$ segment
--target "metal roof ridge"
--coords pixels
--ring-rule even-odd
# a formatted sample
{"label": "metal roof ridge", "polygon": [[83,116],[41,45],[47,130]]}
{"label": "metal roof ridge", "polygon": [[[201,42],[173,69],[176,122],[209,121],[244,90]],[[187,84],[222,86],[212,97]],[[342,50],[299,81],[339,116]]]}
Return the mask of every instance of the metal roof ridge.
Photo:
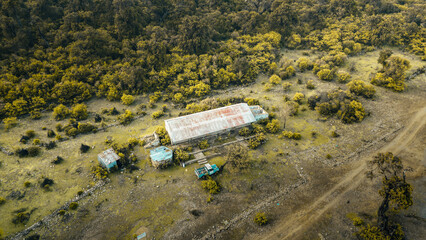
{"label": "metal roof ridge", "polygon": [[239,104],[235,104],[222,107],[199,112],[186,115],[173,118],[164,120],[166,122],[168,122],[181,119],[182,118],[186,118],[190,116],[196,116],[194,115],[204,114],[208,112],[219,111],[217,110],[233,107],[239,105],[249,105],[246,103],[237,103]]}

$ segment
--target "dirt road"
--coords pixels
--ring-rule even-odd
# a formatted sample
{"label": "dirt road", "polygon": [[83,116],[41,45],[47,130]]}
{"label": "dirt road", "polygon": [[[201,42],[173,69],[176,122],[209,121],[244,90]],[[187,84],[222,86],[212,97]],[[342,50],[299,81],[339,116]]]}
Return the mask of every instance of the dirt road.
{"label": "dirt road", "polygon": [[[367,166],[367,162],[372,159],[374,154],[369,154],[358,161],[359,166],[358,166],[348,173],[333,187],[310,205],[303,209],[285,218],[287,221],[277,224],[277,227],[267,234],[261,237],[266,240],[277,239],[297,239],[304,230],[319,219],[322,214],[334,207],[342,201],[344,194],[358,187],[363,180],[365,180],[365,173]],[[400,153],[416,136],[426,123],[426,107],[422,107],[410,120],[410,121],[399,135],[377,152],[386,152],[390,151],[396,154]]]}

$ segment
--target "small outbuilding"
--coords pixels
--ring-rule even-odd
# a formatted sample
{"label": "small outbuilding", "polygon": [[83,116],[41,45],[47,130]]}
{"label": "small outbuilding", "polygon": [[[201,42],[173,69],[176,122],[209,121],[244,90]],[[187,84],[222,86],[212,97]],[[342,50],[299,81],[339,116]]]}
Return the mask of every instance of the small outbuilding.
{"label": "small outbuilding", "polygon": [[120,158],[111,147],[110,149],[108,149],[99,154],[98,155],[98,159],[99,163],[109,171],[112,168],[116,166],[117,166],[117,161],[121,159]]}
{"label": "small outbuilding", "polygon": [[166,166],[172,163],[173,159],[173,151],[170,149],[164,146],[160,146],[150,151],[150,156],[152,164],[155,168],[161,168]]}

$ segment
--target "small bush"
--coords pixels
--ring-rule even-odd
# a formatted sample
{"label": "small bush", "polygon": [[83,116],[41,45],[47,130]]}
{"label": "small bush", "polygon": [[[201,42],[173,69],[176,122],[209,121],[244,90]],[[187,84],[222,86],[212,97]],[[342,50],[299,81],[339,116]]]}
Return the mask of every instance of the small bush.
{"label": "small bush", "polygon": [[204,140],[200,142],[199,141],[198,147],[201,149],[207,149],[209,147],[208,140]]}
{"label": "small bush", "polygon": [[72,112],[72,117],[73,117],[78,120],[82,120],[87,119],[88,116],[87,107],[85,104],[77,104],[73,107]]}
{"label": "small bush", "polygon": [[21,148],[17,148],[19,149],[15,150],[15,154],[19,156],[20,158],[25,157],[29,156],[27,155],[29,154],[27,149]]}
{"label": "small bush", "polygon": [[33,130],[29,130],[27,131],[26,131],[25,135],[30,139],[35,137],[35,131]]}
{"label": "small bush", "polygon": [[65,215],[66,211],[62,209],[63,210],[58,211],[58,214],[62,216]]}
{"label": "small bush", "polygon": [[273,85],[277,85],[280,84],[282,80],[278,75],[274,74],[269,78],[269,82]]}
{"label": "small bush", "polygon": [[12,128],[18,125],[18,122],[16,117],[11,117],[3,119],[4,127],[7,130]]}
{"label": "small bush", "polygon": [[38,156],[41,151],[41,148],[36,146],[31,146],[33,147],[30,147],[26,150],[28,150],[28,156],[33,157]]}
{"label": "small bush", "polygon": [[340,136],[337,132],[333,131],[332,130],[331,136],[334,138],[336,138]]}
{"label": "small bush", "polygon": [[337,74],[337,82],[341,83],[345,83],[349,81],[351,77],[350,74],[344,71],[339,71]]}
{"label": "small bush", "polygon": [[70,211],[71,210],[74,210],[78,208],[78,203],[76,202],[71,202],[69,206]]}
{"label": "small bush", "polygon": [[17,224],[21,223],[24,224],[28,222],[30,218],[30,213],[26,212],[18,212],[14,218],[12,219],[12,223]]}
{"label": "small bush", "polygon": [[6,201],[6,199],[2,197],[0,197],[0,205],[4,204]]}
{"label": "small bush", "polygon": [[268,220],[265,213],[263,212],[258,212],[254,218],[254,222],[260,226],[267,224]]}
{"label": "small bush", "polygon": [[77,128],[71,127],[73,128],[69,128],[66,132],[66,135],[69,136],[73,137],[78,135],[78,132]]}
{"label": "small bush", "polygon": [[180,148],[179,148],[175,150],[174,149],[174,153],[173,155],[175,162],[179,163],[183,162],[188,161],[190,157],[187,151],[184,150]]}
{"label": "small bush", "polygon": [[250,129],[246,127],[245,127],[241,129],[240,129],[238,133],[241,137],[242,136],[246,137],[250,135],[251,133]]}
{"label": "small bush", "polygon": [[59,105],[53,109],[53,116],[55,120],[59,121],[64,119],[70,115],[70,111],[67,107],[62,104]]}
{"label": "small bush", "polygon": [[41,184],[40,183],[40,187],[45,188],[53,185],[54,183],[54,181],[53,180],[48,178],[44,178]]}
{"label": "small bush", "polygon": [[57,123],[55,127],[55,129],[59,132],[63,131],[63,127],[61,123]]}
{"label": "small bush", "polygon": [[293,96],[293,101],[298,102],[296,103],[301,104],[301,102],[305,97],[303,93],[295,93],[294,98]]}
{"label": "small bush", "polygon": [[244,102],[245,102],[249,105],[259,105],[260,103],[258,99],[252,98],[244,98]]}
{"label": "small bush", "polygon": [[89,151],[90,150],[90,146],[83,144],[82,143],[80,147],[80,151],[81,153],[85,153]]}
{"label": "small bush", "polygon": [[24,187],[28,188],[29,186],[30,188],[31,184],[29,181],[25,181],[24,183]]}
{"label": "small bush", "polygon": [[83,133],[81,134],[88,133],[92,133],[97,131],[97,127],[93,125],[90,123],[83,123],[79,122],[77,128],[79,133]]}
{"label": "small bush", "polygon": [[266,137],[263,133],[259,133],[257,136],[250,139],[249,139],[248,143],[248,147],[251,149],[255,149],[261,145],[262,144],[266,142]]}
{"label": "small bush", "polygon": [[101,122],[102,121],[102,117],[98,114],[96,114],[94,118],[95,123]]}
{"label": "small bush", "polygon": [[33,141],[33,145],[40,145],[41,142],[40,139],[34,139]]}
{"label": "small bush", "polygon": [[327,154],[326,157],[327,159],[331,159],[333,157],[329,154]]}
{"label": "small bush", "polygon": [[282,85],[284,91],[289,91],[292,85],[292,84],[288,82],[284,82]]}
{"label": "small bush", "polygon": [[266,125],[266,131],[270,133],[274,133],[278,132],[280,128],[280,124],[278,120],[276,119],[274,119]]}
{"label": "small bush", "polygon": [[279,138],[285,137],[289,139],[300,140],[301,138],[301,134],[299,133],[295,133],[291,131],[283,131],[281,135],[280,134]]}
{"label": "small bush", "polygon": [[163,116],[164,115],[164,111],[162,110],[157,111],[153,112],[151,116],[152,116],[153,119],[157,119]]}
{"label": "small bush", "polygon": [[100,179],[105,179],[108,175],[108,171],[102,167],[98,165],[99,166],[94,166],[91,171],[95,178]]}
{"label": "small bush", "polygon": [[354,93],[355,95],[362,96],[366,98],[372,98],[374,95],[376,91],[374,87],[370,84],[367,84],[360,80],[353,80],[347,84],[348,87],[351,93]]}
{"label": "small bush", "polygon": [[[48,150],[52,149],[56,147],[56,142],[54,141],[48,141],[50,142],[46,143],[43,144],[46,149]],[[59,136],[60,138],[60,135],[57,135],[57,137]]]}
{"label": "small bush", "polygon": [[209,191],[210,194],[216,194],[220,192],[220,185],[215,181],[209,177],[207,180],[203,180],[201,183],[202,188]]}
{"label": "small bush", "polygon": [[320,70],[317,74],[318,78],[325,81],[332,81],[334,77],[334,71],[333,71],[329,69],[324,69]]}
{"label": "small bush", "polygon": [[51,163],[54,164],[59,164],[65,160],[62,158],[63,157],[57,156],[54,160],[53,159]]}
{"label": "small bush", "polygon": [[306,88],[308,89],[312,89],[310,90],[315,89],[315,85],[313,84],[313,80],[308,80],[306,84]]}
{"label": "small bush", "polygon": [[134,101],[135,100],[133,96],[131,95],[123,94],[123,96],[121,98],[121,102],[126,105],[131,105]]}
{"label": "small bush", "polygon": [[56,136],[56,133],[52,130],[49,129],[47,132],[47,136],[50,138],[52,138]]}

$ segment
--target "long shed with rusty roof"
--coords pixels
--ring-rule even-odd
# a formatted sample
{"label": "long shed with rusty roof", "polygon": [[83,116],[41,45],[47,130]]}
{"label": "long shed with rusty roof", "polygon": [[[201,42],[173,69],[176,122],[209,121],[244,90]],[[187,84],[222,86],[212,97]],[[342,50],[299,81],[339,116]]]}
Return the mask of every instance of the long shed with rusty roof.
{"label": "long shed with rusty roof", "polygon": [[268,114],[259,106],[254,107],[244,103],[241,103],[232,105],[196,113],[171,119],[165,120],[165,127],[171,139],[171,144],[178,144],[202,138],[225,133],[229,131],[247,126],[261,119],[267,118]]}

